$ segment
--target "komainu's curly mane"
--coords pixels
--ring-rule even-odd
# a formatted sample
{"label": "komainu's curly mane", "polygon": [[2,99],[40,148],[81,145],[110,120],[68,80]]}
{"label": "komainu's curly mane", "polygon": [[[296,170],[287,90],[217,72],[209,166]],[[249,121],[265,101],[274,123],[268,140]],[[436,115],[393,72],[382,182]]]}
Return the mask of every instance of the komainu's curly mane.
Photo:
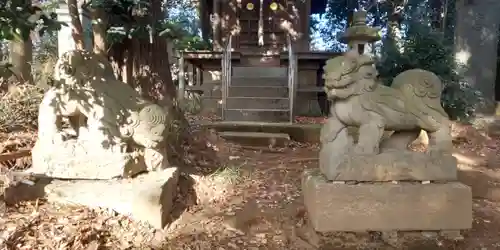
{"label": "komainu's curly mane", "polygon": [[376,78],[378,74],[376,70],[373,66],[373,61],[370,57],[363,55],[355,55],[347,52],[345,55],[329,59],[324,67],[324,73],[323,77],[325,80],[325,85],[324,89],[329,99],[344,99],[352,96],[361,94],[368,91],[372,91],[376,87],[377,83]]}

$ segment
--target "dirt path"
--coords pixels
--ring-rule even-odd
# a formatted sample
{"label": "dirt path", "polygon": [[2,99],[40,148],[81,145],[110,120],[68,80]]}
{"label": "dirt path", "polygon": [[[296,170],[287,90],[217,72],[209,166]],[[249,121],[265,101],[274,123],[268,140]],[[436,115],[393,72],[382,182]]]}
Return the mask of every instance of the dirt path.
{"label": "dirt path", "polygon": [[[185,228],[186,232],[177,232],[183,236],[174,237],[174,242],[190,242],[191,249],[209,247],[213,248],[220,247],[227,249],[376,249],[401,249],[387,244],[377,234],[356,234],[342,233],[323,235],[313,232],[306,224],[306,217],[299,188],[301,175],[304,169],[317,167],[317,161],[306,161],[318,154],[310,148],[291,149],[279,154],[273,153],[262,153],[249,151],[241,152],[235,152],[233,156],[240,156],[233,163],[246,178],[237,186],[235,191],[227,196],[227,200],[212,208],[214,212],[210,218],[206,218],[204,223],[210,224],[209,229],[205,228],[196,234],[188,233],[191,229]],[[422,237],[415,239],[403,239],[404,246],[414,249],[500,249],[500,203],[481,199],[474,199],[474,220],[473,229],[464,234],[464,240],[455,242],[442,239],[433,239],[427,240]],[[477,180],[481,183],[485,180]],[[495,181],[500,182],[500,178]]]}

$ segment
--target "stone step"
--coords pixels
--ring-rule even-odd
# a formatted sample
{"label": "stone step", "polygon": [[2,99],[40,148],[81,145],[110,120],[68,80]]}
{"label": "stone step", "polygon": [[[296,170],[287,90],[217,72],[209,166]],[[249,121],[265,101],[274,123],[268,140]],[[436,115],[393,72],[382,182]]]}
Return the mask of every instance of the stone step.
{"label": "stone step", "polygon": [[226,109],[225,112],[225,121],[245,121],[266,122],[285,122],[289,121],[289,109]]}
{"label": "stone step", "polygon": [[265,97],[284,98],[288,97],[288,88],[280,86],[230,86],[229,89],[228,97]]}
{"label": "stone step", "polygon": [[227,97],[227,108],[234,109],[287,109],[290,107],[289,102],[289,98],[278,98],[256,97]]}
{"label": "stone step", "polygon": [[254,132],[249,132],[227,131],[222,132],[218,132],[219,136],[229,141],[237,143],[246,145],[259,146],[266,146],[271,145],[275,146],[280,147],[284,146],[291,140],[289,135],[285,133],[276,133]]}
{"label": "stone step", "polygon": [[232,77],[231,82],[231,86],[281,86],[287,88],[288,84],[288,79],[285,77],[261,77],[257,78],[243,77]]}
{"label": "stone step", "polygon": [[265,77],[282,77],[286,78],[288,70],[287,67],[257,67],[251,66],[253,67],[233,67],[232,70],[233,76],[238,77],[258,78]]}

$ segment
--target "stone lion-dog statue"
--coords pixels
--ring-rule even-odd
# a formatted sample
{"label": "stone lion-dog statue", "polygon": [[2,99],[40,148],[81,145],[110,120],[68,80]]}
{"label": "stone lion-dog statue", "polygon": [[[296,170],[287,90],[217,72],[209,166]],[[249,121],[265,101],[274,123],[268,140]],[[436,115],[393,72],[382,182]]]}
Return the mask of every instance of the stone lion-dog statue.
{"label": "stone lion-dog statue", "polygon": [[[427,132],[429,139],[428,153],[437,155],[451,150],[450,121],[440,102],[442,87],[442,83],[438,76],[429,71],[418,69],[404,71],[395,77],[390,87],[383,85],[377,81],[378,74],[372,58],[366,55],[360,55],[354,49],[342,55],[328,60],[324,68],[325,85],[324,90],[331,102],[330,115],[321,131],[320,167],[324,173],[327,169],[334,169],[345,160],[346,155],[376,155],[382,152],[398,149],[407,149],[408,145],[416,139],[422,130]],[[348,127],[359,127],[359,136],[356,145],[348,132]],[[395,131],[389,138],[382,140],[384,131]]]}
{"label": "stone lion-dog statue", "polygon": [[[38,122],[39,126],[38,139],[33,151],[34,165],[43,166],[38,168],[47,170],[52,165],[62,165],[54,161],[63,161],[61,157],[57,157],[48,152],[47,148],[74,148],[66,153],[83,161],[89,161],[89,156],[101,153],[109,159],[116,157],[122,166],[117,169],[130,168],[130,165],[144,165],[148,171],[152,171],[166,168],[168,164],[166,148],[166,139],[169,135],[170,119],[167,109],[144,99],[130,86],[116,79],[113,73],[111,65],[106,58],[86,51],[72,50],[63,54],[56,63],[54,84],[46,92],[39,108]],[[71,129],[67,130],[62,129],[62,121],[64,117],[68,119]],[[105,165],[115,164],[111,163],[101,163],[103,169]],[[140,168],[131,172],[140,172]],[[109,173],[102,176],[114,175]]]}

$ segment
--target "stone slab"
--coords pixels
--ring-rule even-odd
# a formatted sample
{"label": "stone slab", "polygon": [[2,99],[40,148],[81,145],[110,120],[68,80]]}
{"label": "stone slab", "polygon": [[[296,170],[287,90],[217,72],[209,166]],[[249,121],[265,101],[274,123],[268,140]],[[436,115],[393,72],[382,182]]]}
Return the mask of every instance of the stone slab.
{"label": "stone slab", "polygon": [[457,182],[438,184],[383,183],[350,185],[327,181],[322,175],[311,171],[306,171],[303,176],[302,183],[302,188],[306,209],[310,220],[315,230],[321,232],[332,232],[337,231],[354,232],[377,231],[420,231],[455,230],[470,229],[472,225],[472,195],[469,187]]}
{"label": "stone slab", "polygon": [[284,146],[290,141],[290,135],[283,133],[276,133],[254,132],[249,132],[227,131],[219,132],[218,135],[223,138],[230,141],[246,145],[262,146],[266,146],[270,145],[279,147]]}
{"label": "stone slab", "polygon": [[321,124],[303,124],[283,122],[279,123],[274,123],[251,121],[236,122],[234,121],[212,121],[208,122],[204,121],[198,121],[197,124],[207,129],[214,129],[217,131],[231,131],[254,132],[279,133],[284,133],[289,134],[292,140],[300,142],[315,143],[319,143],[319,136],[321,128]]}
{"label": "stone slab", "polygon": [[48,184],[44,188],[48,201],[66,204],[78,204],[94,208],[106,208],[131,217],[132,219],[149,223],[156,228],[162,229],[169,223],[170,213],[173,207],[173,202],[176,194],[179,172],[177,168],[169,168],[159,172],[152,172],[138,176],[132,179],[110,180],[77,180],[67,181],[55,180]]}
{"label": "stone slab", "polygon": [[445,155],[433,156],[424,153],[405,150],[386,152],[376,155],[363,156],[357,155],[347,155],[344,161],[336,168],[327,169],[328,165],[319,164],[325,168],[321,170],[325,175],[327,179],[334,181],[401,181],[405,180],[418,181],[453,181],[457,180],[457,159],[451,155]]}

